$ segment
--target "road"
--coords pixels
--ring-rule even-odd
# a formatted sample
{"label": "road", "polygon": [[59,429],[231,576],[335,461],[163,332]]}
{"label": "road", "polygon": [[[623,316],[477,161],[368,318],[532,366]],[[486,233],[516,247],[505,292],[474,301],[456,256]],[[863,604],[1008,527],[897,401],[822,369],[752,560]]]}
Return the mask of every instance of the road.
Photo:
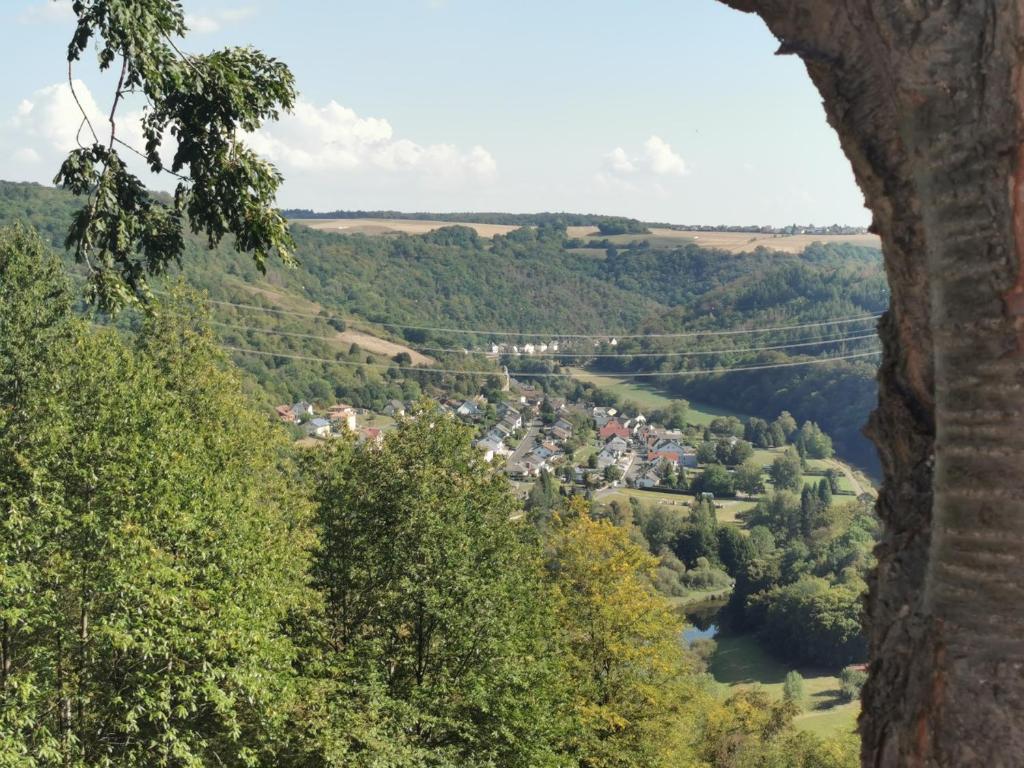
{"label": "road", "polygon": [[536,439],[539,433],[539,422],[532,422],[529,426],[526,434],[522,439],[515,450],[507,461],[506,467],[513,467],[524,459],[532,451],[536,444]]}

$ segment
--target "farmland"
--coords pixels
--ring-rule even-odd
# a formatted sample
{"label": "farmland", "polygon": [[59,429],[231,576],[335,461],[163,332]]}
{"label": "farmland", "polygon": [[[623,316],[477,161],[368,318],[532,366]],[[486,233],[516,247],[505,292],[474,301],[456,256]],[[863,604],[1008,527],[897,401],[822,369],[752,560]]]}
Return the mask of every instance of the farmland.
{"label": "farmland", "polygon": [[[656,247],[671,247],[691,243],[735,253],[748,252],[760,247],[787,253],[800,253],[814,242],[843,243],[876,248],[881,247],[877,236],[868,234],[856,235],[783,235],[722,231],[700,231],[653,227],[648,234],[629,234],[606,237],[611,242],[624,244],[637,240],[646,240]],[[520,227],[513,225],[466,223],[412,219],[355,218],[351,219],[293,219],[296,223],[316,229],[345,234],[388,235],[400,234],[421,235],[446,226],[465,226],[473,229],[482,237],[488,238],[508,233]],[[572,226],[567,228],[568,237],[582,239],[606,239],[594,226]]]}

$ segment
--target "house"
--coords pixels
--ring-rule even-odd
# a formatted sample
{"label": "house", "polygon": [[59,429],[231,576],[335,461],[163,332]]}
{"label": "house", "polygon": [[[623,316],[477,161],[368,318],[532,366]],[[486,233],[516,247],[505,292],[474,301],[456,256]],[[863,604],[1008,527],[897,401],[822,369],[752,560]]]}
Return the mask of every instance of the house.
{"label": "house", "polygon": [[384,413],[392,418],[396,418],[404,416],[406,412],[404,403],[396,399],[391,399],[384,408]]}
{"label": "house", "polygon": [[552,426],[549,431],[552,436],[560,440],[565,440],[571,438],[573,431],[573,427],[571,423],[563,419],[558,419]]}
{"label": "house", "polygon": [[305,428],[306,434],[313,437],[324,438],[330,437],[332,432],[331,423],[327,419],[321,418],[315,418],[306,423]]}
{"label": "house", "polygon": [[629,442],[620,436],[616,435],[607,441],[603,449],[606,450],[611,451],[617,455],[620,455],[628,450],[629,446]]}
{"label": "house", "polygon": [[684,446],[673,440],[660,440],[648,453],[648,460],[655,463],[662,460],[667,461],[673,464],[679,464],[683,457],[685,451]]}
{"label": "house", "polygon": [[502,439],[490,432],[487,436],[477,442],[475,447],[484,452],[485,461],[490,462],[498,455],[505,455],[509,453]]}
{"label": "house", "polygon": [[661,484],[662,480],[655,467],[651,466],[644,473],[637,476],[634,481],[635,488],[653,488],[657,487]]}
{"label": "house", "polygon": [[304,401],[300,401],[292,406],[292,411],[294,414],[297,419],[313,417],[314,413],[314,410],[312,405]]}
{"label": "house", "polygon": [[600,428],[598,433],[601,440],[605,441],[614,436],[618,436],[628,440],[632,432],[619,420],[613,418]]}
{"label": "house", "polygon": [[278,405],[275,409],[278,418],[281,422],[288,423],[295,423],[297,420],[296,416],[291,406],[287,405]]}
{"label": "house", "polygon": [[523,421],[521,416],[517,411],[511,410],[502,418],[500,423],[504,426],[508,428],[511,433],[523,426]]}
{"label": "house", "polygon": [[466,419],[477,420],[482,417],[482,412],[478,404],[472,400],[466,400],[455,411],[460,418]]}
{"label": "house", "polygon": [[592,412],[592,416],[598,429],[603,427],[617,414],[617,410],[615,408],[595,407]]}
{"label": "house", "polygon": [[680,462],[683,467],[688,468],[696,468],[699,464],[696,449],[690,446],[683,446],[683,453]]}
{"label": "house", "polygon": [[337,431],[347,430],[351,432],[357,431],[357,414],[355,409],[351,406],[339,404],[328,408],[327,418],[334,424]]}
{"label": "house", "polygon": [[611,465],[617,464],[619,457],[619,453],[606,447],[597,455],[597,469],[602,470]]}

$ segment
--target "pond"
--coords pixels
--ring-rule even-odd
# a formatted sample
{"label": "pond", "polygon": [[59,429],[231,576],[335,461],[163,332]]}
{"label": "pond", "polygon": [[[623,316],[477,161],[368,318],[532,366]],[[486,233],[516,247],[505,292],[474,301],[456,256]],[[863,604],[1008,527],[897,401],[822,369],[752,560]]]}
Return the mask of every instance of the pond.
{"label": "pond", "polygon": [[718,633],[719,625],[719,613],[728,603],[724,600],[716,600],[690,604],[682,609],[687,625],[683,633],[683,639],[688,645],[697,639],[706,638],[712,638]]}

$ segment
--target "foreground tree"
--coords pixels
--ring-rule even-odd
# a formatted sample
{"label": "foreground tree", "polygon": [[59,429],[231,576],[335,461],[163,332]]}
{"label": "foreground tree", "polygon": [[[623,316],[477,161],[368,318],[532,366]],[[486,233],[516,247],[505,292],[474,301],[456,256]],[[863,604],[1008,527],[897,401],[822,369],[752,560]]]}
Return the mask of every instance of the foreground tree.
{"label": "foreground tree", "polygon": [[56,259],[33,236],[3,230],[0,234],[0,317],[26,335],[0,338],[3,386],[0,419],[0,764],[36,766],[172,766],[276,764],[290,737],[282,728],[296,704],[292,664],[296,652],[282,625],[292,611],[304,611],[314,597],[305,586],[310,540],[307,506],[295,497],[279,434],[237,394],[238,381],[210,337],[166,320],[146,327],[136,350],[111,331],[95,331],[70,317],[67,287],[57,275]]}
{"label": "foreground tree", "polygon": [[551,642],[551,615],[541,579],[539,550],[520,541],[522,524],[514,523],[518,508],[504,477],[493,472],[471,444],[472,431],[424,404],[377,448],[341,443],[308,456],[307,472],[316,497],[323,542],[314,567],[315,581],[325,596],[324,639],[329,665],[356,677],[355,695],[376,711],[376,731],[387,734],[386,743],[374,743],[356,729],[338,735],[333,754],[343,754],[347,765],[538,766],[553,764],[563,728],[558,657]]}
{"label": "foreground tree", "polygon": [[881,237],[892,291],[892,306],[879,327],[886,350],[880,374],[880,404],[869,425],[881,456],[886,479],[877,509],[886,526],[869,600],[871,667],[861,723],[865,766],[997,766],[1017,764],[1024,753],[1024,570],[1020,565],[1024,551],[1024,412],[1020,405],[1020,382],[1024,368],[1024,159],[1020,87],[1024,8],[1018,0],[907,2],[892,0],[724,0],[731,7],[760,14],[781,42],[780,52],[801,56],[874,215],[874,228]]}
{"label": "foreground tree", "polygon": [[679,640],[682,626],[670,603],[654,591],[651,582],[659,561],[629,539],[627,530],[590,518],[585,503],[575,499],[566,519],[559,521],[552,534],[550,572],[555,591],[578,724],[571,734],[571,750],[582,767],[611,768],[634,766],[673,766],[690,764],[698,737],[693,728],[700,708],[710,700],[697,679],[695,659],[685,652]]}

